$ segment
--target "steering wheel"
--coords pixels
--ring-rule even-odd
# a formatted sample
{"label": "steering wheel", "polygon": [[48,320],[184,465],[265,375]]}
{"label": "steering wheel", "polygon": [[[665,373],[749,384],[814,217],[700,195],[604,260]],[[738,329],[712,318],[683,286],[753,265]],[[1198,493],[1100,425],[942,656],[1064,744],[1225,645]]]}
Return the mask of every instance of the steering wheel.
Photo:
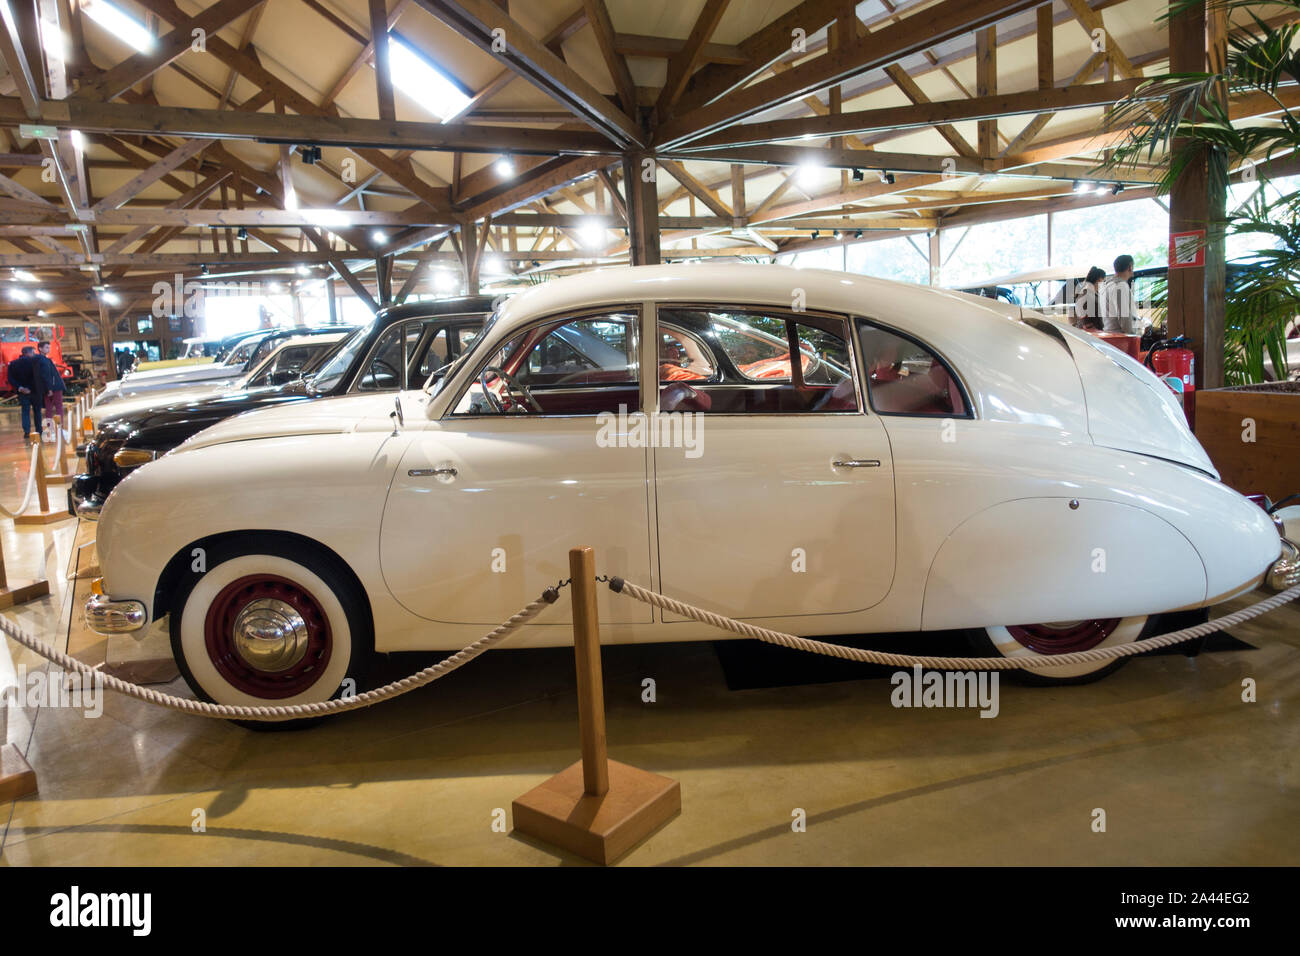
{"label": "steering wheel", "polygon": [[527,386],[518,383],[511,374],[496,366],[487,366],[480,375],[480,382],[491,406],[497,413],[505,413],[507,409],[491,390],[487,384],[486,380],[488,373],[492,373],[499,377],[505,385],[507,395],[513,390],[521,395],[534,412],[541,414],[543,410]]}
{"label": "steering wheel", "polygon": [[371,359],[370,368],[370,375],[373,381],[378,379],[375,373],[375,367],[380,366],[382,370],[386,370],[395,380],[400,383],[401,379],[400,371],[393,365],[382,358],[377,356]]}

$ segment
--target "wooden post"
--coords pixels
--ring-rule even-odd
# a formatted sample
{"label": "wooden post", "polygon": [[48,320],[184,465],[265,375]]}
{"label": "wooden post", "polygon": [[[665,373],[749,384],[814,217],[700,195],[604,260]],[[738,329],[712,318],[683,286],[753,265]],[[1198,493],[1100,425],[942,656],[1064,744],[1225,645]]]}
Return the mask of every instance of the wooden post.
{"label": "wooden post", "polygon": [[574,622],[573,622],[580,734],[584,784],[586,794],[602,795],[608,792],[609,782],[606,733],[598,617],[595,593],[595,576],[594,553],[590,547],[572,549],[569,554]]}
{"label": "wooden post", "polygon": [[[1201,145],[1179,175],[1170,192],[1170,234],[1200,233],[1204,242],[1201,265],[1169,268],[1167,329],[1169,336],[1188,335],[1192,341],[1197,389],[1223,386],[1224,362],[1224,265],[1223,222],[1227,184],[1212,182],[1209,150]],[[1170,72],[1193,73],[1207,70],[1207,19],[1205,9],[1197,6],[1169,18]],[[1186,140],[1176,139],[1173,148],[1186,147]]]}
{"label": "wooden post", "polygon": [[534,837],[601,864],[612,863],[680,811],[681,803],[679,782],[607,758],[594,557],[591,547],[571,549],[570,562],[579,720],[582,759],[513,801],[512,810],[516,832]]}
{"label": "wooden post", "polygon": [[661,255],[656,184],[657,167],[653,156],[647,153],[629,152],[623,155],[623,185],[629,232],[629,257],[632,265],[648,265],[659,264]]}
{"label": "wooden post", "polygon": [[19,685],[6,648],[0,647],[0,694],[0,805],[34,793],[37,789],[36,775],[18,748],[8,742],[8,693],[16,689],[20,694],[24,691]]}
{"label": "wooden post", "polygon": [[[0,548],[0,609],[12,607],[48,595],[50,591],[48,581],[44,579],[26,580],[15,580],[11,585],[9,581],[2,548]],[[0,730],[0,745],[5,742],[4,730]],[[0,683],[0,694],[4,691]],[[0,703],[0,711],[4,710]]]}
{"label": "wooden post", "polygon": [[34,525],[45,525],[66,519],[72,516],[64,509],[50,510],[46,467],[44,456],[44,446],[42,437],[38,435],[37,450],[34,461],[38,511],[18,515],[13,519],[15,527]]}

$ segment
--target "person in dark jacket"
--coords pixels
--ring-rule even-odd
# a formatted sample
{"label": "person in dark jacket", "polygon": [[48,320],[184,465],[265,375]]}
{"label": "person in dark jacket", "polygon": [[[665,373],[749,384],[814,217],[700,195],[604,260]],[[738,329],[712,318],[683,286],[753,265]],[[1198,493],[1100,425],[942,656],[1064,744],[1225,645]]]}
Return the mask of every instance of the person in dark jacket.
{"label": "person in dark jacket", "polygon": [[37,392],[35,378],[35,365],[36,349],[31,346],[24,346],[19,357],[8,363],[7,370],[8,381],[15,390],[19,399],[24,438],[30,440],[32,433],[32,417],[34,411],[36,433],[42,430],[42,406],[37,400]]}
{"label": "person in dark jacket", "polygon": [[35,377],[38,395],[45,414],[57,423],[61,423],[63,415],[64,383],[58,368],[50,358],[51,344],[48,340],[43,340],[38,343],[38,355],[35,360]]}

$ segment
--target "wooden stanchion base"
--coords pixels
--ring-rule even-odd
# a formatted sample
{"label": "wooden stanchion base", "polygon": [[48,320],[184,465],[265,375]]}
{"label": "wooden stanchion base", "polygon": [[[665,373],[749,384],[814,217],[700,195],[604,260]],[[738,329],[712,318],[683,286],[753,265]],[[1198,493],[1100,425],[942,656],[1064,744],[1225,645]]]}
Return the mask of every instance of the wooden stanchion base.
{"label": "wooden stanchion base", "polygon": [[515,830],[556,846],[605,866],[622,856],[681,810],[680,784],[674,780],[615,761],[608,760],[609,791],[601,797],[585,794],[582,761],[577,762],[513,801],[512,812]]}
{"label": "wooden stanchion base", "polygon": [[16,746],[5,743],[0,749],[0,803],[10,802],[37,792],[36,774]]}
{"label": "wooden stanchion base", "polygon": [[0,609],[4,609],[49,595],[51,591],[47,580],[42,579],[33,581],[15,581],[6,587],[0,588]]}
{"label": "wooden stanchion base", "polygon": [[36,512],[21,514],[13,519],[15,527],[32,526],[42,526],[73,519],[66,509],[62,510],[52,510],[45,512]]}
{"label": "wooden stanchion base", "polygon": [[70,484],[75,478],[77,473],[49,473],[46,477],[47,482],[53,484]]}

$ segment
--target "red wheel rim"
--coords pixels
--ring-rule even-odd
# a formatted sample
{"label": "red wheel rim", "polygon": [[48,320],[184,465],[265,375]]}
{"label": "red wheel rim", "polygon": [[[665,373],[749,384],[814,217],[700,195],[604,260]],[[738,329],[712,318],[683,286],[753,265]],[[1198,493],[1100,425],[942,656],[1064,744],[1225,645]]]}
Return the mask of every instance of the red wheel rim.
{"label": "red wheel rim", "polygon": [[1057,624],[1040,624],[1011,626],[1007,629],[1012,638],[1025,647],[1039,654],[1050,655],[1073,653],[1091,649],[1101,644],[1117,629],[1121,619],[1097,619]]}
{"label": "red wheel rim", "polygon": [[[332,636],[327,617],[317,601],[301,586],[285,578],[273,575],[249,575],[232,582],[220,591],[209,607],[204,624],[205,645],[210,661],[224,680],[243,693],[264,699],[283,699],[303,693],[315,684],[327,668],[331,656]],[[291,621],[296,640],[284,666],[268,665],[267,661],[255,662],[246,648],[248,640],[241,641],[237,630],[247,633],[247,613],[270,608],[262,617],[278,615],[279,622]]]}

